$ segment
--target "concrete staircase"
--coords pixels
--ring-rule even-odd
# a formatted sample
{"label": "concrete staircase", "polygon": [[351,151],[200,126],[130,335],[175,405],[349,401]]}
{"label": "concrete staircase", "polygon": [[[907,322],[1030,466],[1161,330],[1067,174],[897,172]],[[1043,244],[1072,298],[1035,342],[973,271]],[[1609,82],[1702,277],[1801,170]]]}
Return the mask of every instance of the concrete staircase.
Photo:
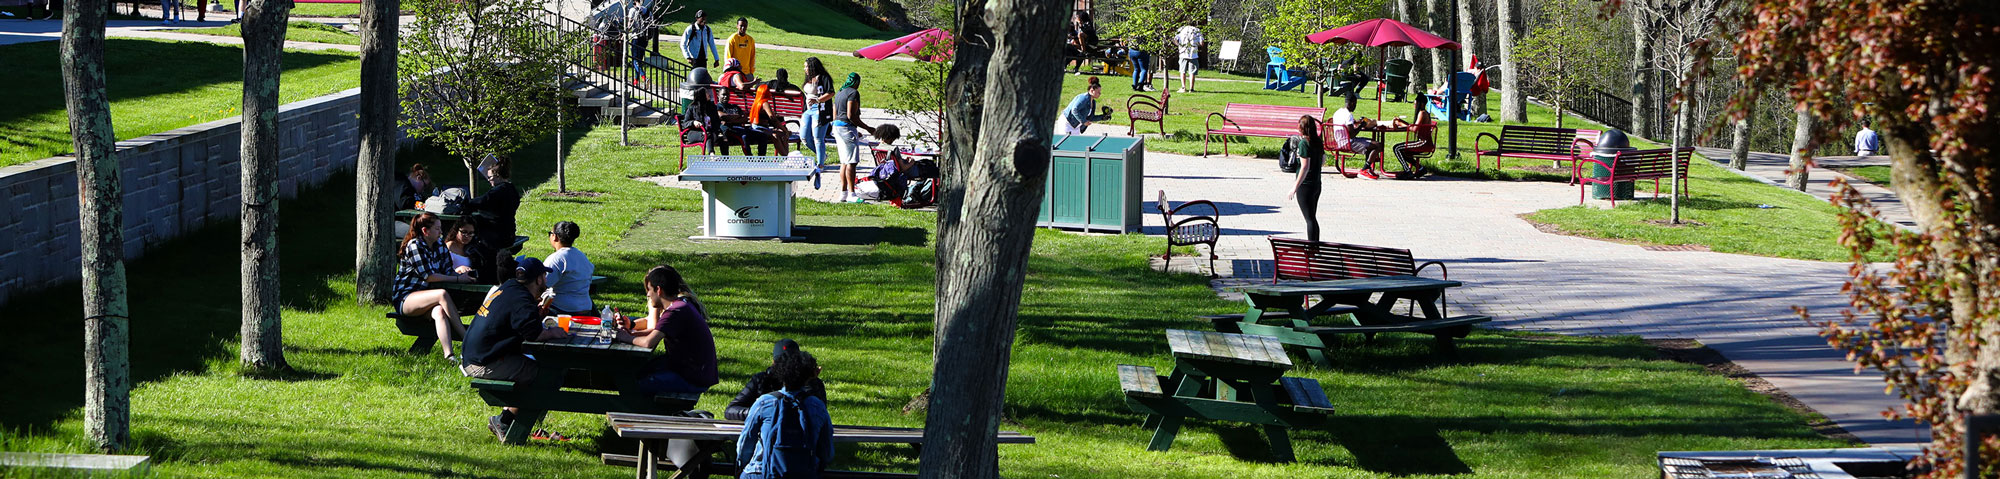
{"label": "concrete staircase", "polygon": [[581,75],[571,74],[566,77],[565,88],[576,96],[578,106],[588,114],[594,113],[609,122],[629,121],[631,126],[644,127],[667,123],[669,114],[667,110],[672,107],[664,100],[641,93],[628,98],[621,97],[616,83],[600,83],[592,80],[603,80],[600,75]]}

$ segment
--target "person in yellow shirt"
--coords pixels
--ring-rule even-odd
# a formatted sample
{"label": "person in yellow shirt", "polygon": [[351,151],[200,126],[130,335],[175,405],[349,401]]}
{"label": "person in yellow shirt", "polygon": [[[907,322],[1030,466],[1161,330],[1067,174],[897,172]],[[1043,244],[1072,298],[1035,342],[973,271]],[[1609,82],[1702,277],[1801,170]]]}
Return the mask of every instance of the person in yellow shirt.
{"label": "person in yellow shirt", "polygon": [[736,32],[727,39],[727,45],[726,58],[739,60],[743,72],[754,76],[756,72],[754,68],[756,44],[753,38],[747,34],[748,20],[744,17],[739,17],[736,22]]}

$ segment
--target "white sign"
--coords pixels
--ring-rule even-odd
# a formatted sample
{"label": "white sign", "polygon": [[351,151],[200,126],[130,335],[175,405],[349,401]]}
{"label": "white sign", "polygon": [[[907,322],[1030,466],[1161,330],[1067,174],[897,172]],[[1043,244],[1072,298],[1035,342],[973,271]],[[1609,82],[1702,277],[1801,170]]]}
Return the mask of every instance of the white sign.
{"label": "white sign", "polygon": [[1238,59],[1242,45],[1241,41],[1225,41],[1221,43],[1220,59],[1226,61],[1233,61]]}

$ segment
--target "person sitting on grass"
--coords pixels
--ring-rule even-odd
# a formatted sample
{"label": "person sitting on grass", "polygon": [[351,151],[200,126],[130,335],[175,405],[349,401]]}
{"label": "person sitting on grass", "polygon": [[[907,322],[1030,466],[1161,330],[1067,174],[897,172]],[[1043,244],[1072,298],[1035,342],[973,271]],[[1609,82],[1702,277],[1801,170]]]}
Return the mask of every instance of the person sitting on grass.
{"label": "person sitting on grass", "polygon": [[459,312],[446,289],[431,288],[434,283],[469,283],[473,281],[470,267],[453,268],[450,253],[440,241],[444,230],[441,220],[433,213],[423,213],[412,221],[412,227],[402,240],[398,250],[398,267],[393,284],[393,294],[391,303],[400,315],[431,318],[435,323],[436,335],[446,358],[450,360],[454,357],[451,339],[456,336],[462,336],[465,331],[459,320]]}
{"label": "person sitting on grass", "polygon": [[[523,343],[530,341],[543,341],[566,337],[566,332],[560,328],[543,328],[543,316],[536,300],[546,288],[546,267],[537,259],[525,256],[511,260],[515,265],[512,278],[489,292],[465,335],[461,371],[466,377],[520,383],[532,380],[537,374],[533,359],[526,356]],[[489,430],[504,442],[506,431],[518,413],[518,408],[508,407],[488,421]]]}
{"label": "person sitting on grass", "polygon": [[655,357],[647,364],[640,380],[641,389],[650,393],[701,393],[719,382],[718,363],[713,337],[707,322],[706,311],[677,270],[667,265],[654,266],[646,275],[643,286],[647,299],[647,316],[636,321],[625,318],[615,318],[620,324],[619,340],[646,348],[664,343],[666,354]]}
{"label": "person sitting on grass", "polygon": [[574,222],[560,221],[549,230],[549,243],[555,250],[546,258],[545,265],[550,271],[546,296],[552,297],[551,308],[555,313],[589,315],[593,310],[593,302],[590,297],[590,281],[594,271],[594,265],[583,252],[573,247],[575,241],[580,235],[580,227]]}
{"label": "person sitting on grass", "polygon": [[1075,97],[1064,111],[1065,135],[1082,135],[1089,124],[1109,120],[1111,116],[1111,107],[1104,107],[1101,113],[1092,114],[1097,107],[1095,102],[1101,93],[1101,87],[1096,77],[1089,77],[1087,91]]}
{"label": "person sitting on grass", "polygon": [[[762,371],[753,374],[736,397],[728,405],[724,413],[725,419],[741,421],[745,419],[756,402],[763,396],[783,389],[783,384],[775,372],[777,359],[790,352],[802,352],[802,348],[796,341],[789,339],[781,339],[774,344],[773,357],[773,365]],[[820,378],[816,377],[807,382],[798,393],[826,401],[825,387]]]}
{"label": "person sitting on grass", "polygon": [[780,352],[772,367],[772,372],[782,384],[782,389],[760,396],[748,412],[737,442],[737,455],[742,465],[738,478],[745,479],[819,478],[833,458],[833,425],[825,402],[820,398],[804,392],[819,376],[819,366],[811,354],[801,351]]}

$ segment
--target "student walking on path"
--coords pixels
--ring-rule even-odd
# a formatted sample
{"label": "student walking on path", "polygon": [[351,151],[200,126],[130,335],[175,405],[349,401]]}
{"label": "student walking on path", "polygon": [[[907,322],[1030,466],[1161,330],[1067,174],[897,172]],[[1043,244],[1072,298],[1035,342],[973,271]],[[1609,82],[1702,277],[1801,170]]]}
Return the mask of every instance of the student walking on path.
{"label": "student walking on path", "polygon": [[736,32],[727,39],[726,58],[738,60],[744,73],[752,75],[756,75],[755,66],[756,43],[753,38],[747,34],[748,20],[744,17],[739,17],[736,22]]}
{"label": "student walking on path", "polygon": [[682,48],[683,57],[691,67],[716,67],[715,59],[717,58],[712,31],[706,24],[705,11],[697,10],[693,22],[682,33]]}

